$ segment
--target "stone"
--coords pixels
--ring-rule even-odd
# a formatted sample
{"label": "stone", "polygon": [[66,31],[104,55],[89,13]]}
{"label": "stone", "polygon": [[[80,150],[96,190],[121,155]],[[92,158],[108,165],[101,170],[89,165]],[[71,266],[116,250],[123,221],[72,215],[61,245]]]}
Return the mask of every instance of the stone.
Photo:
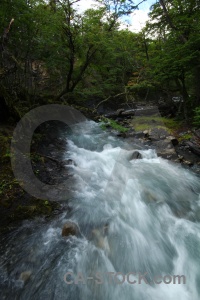
{"label": "stone", "polygon": [[184,157],[180,155],[178,155],[178,159],[181,163],[184,159]]}
{"label": "stone", "polygon": [[136,138],[143,138],[144,137],[144,133],[141,131],[133,133],[133,136]]}
{"label": "stone", "polygon": [[101,230],[97,229],[93,229],[92,232],[92,240],[96,247],[100,248],[100,249],[104,250],[108,253],[110,252],[110,248],[108,242],[107,236],[104,235],[104,231],[102,232]]}
{"label": "stone", "polygon": [[63,162],[67,165],[72,165],[77,166],[75,162],[71,159],[68,159]]}
{"label": "stone", "polygon": [[192,152],[195,154],[200,156],[200,149],[199,145],[196,144],[192,142],[187,142],[187,144]]}
{"label": "stone", "polygon": [[162,140],[166,139],[166,135],[161,135],[160,138]]}
{"label": "stone", "polygon": [[103,232],[104,236],[108,235],[109,227],[109,223],[106,223],[103,228]]}
{"label": "stone", "polygon": [[80,234],[79,228],[78,227],[76,223],[69,221],[65,223],[62,229],[62,236],[65,237],[72,235],[72,236],[76,236]]}
{"label": "stone", "polygon": [[165,138],[171,142],[173,146],[177,146],[179,144],[178,140],[174,137],[173,136],[169,136]]}
{"label": "stone", "polygon": [[184,159],[183,164],[190,166],[193,166],[194,164],[194,163],[190,161],[185,160]]}
{"label": "stone", "polygon": [[118,109],[116,112],[118,117],[119,116],[123,113],[121,112],[124,112],[124,109]]}
{"label": "stone", "polygon": [[124,132],[121,132],[116,135],[119,137],[126,138],[127,136],[128,135]]}
{"label": "stone", "polygon": [[143,131],[144,136],[147,137],[149,136],[149,130],[144,130],[146,131]]}
{"label": "stone", "polygon": [[130,159],[130,160],[137,159],[142,159],[142,155],[141,154],[139,151],[134,151],[131,156]]}
{"label": "stone", "polygon": [[31,271],[25,271],[21,273],[19,279],[20,280],[26,282],[29,280],[32,273]]}
{"label": "stone", "polygon": [[165,149],[161,149],[158,151],[157,152],[158,157],[161,157],[167,159],[173,160],[177,158],[177,155],[174,149],[167,149],[163,150]]}

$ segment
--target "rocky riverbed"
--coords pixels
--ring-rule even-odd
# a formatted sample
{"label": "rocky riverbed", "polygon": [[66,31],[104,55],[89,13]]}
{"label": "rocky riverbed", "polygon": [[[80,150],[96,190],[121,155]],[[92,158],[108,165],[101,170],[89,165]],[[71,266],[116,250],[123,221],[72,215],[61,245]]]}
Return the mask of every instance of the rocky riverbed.
{"label": "rocky riverbed", "polygon": [[183,166],[191,168],[196,173],[200,173],[200,129],[194,128],[181,121],[170,118],[162,117],[157,107],[149,106],[151,107],[144,107],[139,109],[129,110],[120,109],[116,111],[105,115],[105,117],[101,118],[107,128],[122,138],[132,139],[134,142],[137,141],[143,146],[147,148],[155,149],[158,155],[163,158],[173,161],[176,163],[181,163]]}

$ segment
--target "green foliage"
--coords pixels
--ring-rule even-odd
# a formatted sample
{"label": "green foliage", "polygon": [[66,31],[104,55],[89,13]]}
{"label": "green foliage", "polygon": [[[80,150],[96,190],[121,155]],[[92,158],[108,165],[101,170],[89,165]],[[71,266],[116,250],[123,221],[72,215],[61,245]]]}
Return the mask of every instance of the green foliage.
{"label": "green foliage", "polygon": [[191,139],[193,135],[188,133],[181,135],[178,139],[179,142],[186,140],[190,140]]}
{"label": "green foliage", "polygon": [[125,132],[129,131],[128,130],[128,129],[124,127],[115,121],[114,120],[103,117],[101,120],[102,121],[101,128],[104,130],[110,127],[111,128],[122,133]]}
{"label": "green foliage", "polygon": [[195,108],[194,113],[195,113],[194,118],[193,124],[198,127],[200,127],[200,107],[196,107],[198,108]]}
{"label": "green foliage", "polygon": [[19,119],[29,110],[42,104],[59,102],[81,105],[91,99],[104,99],[126,91],[135,98],[141,100],[158,99],[162,97],[168,101],[174,96],[181,95],[184,101],[179,110],[192,109],[200,105],[200,82],[199,78],[200,66],[200,34],[199,3],[194,0],[177,1],[165,0],[167,14],[158,1],[153,5],[146,28],[139,33],[135,33],[120,28],[120,18],[124,15],[128,15],[138,6],[130,0],[124,1],[102,0],[96,1],[102,4],[80,14],[73,0],[53,1],[34,0],[28,1],[21,0],[11,1],[2,0],[0,10],[0,27],[2,31],[1,36],[13,17],[15,20],[10,29],[8,37],[3,41],[4,51],[0,68],[0,94],[4,99],[9,109]]}
{"label": "green foliage", "polygon": [[[119,18],[129,13],[136,8],[131,0],[123,1],[101,1],[101,6],[86,11],[80,14],[74,4],[72,0],[52,1],[34,0],[30,1],[18,0],[10,2],[2,0],[0,11],[0,28],[7,29],[11,19],[15,18],[4,46],[9,56],[3,61],[3,65],[10,65],[15,64],[8,77],[2,80],[4,89],[3,96],[16,115],[20,118],[29,110],[41,104],[41,95],[55,100],[56,96],[61,96],[67,94],[66,99],[70,93],[83,94],[83,100],[93,97],[102,98],[122,92],[127,83],[132,70],[132,66],[135,62],[135,56],[136,50],[133,46],[135,34],[128,31],[119,30]],[[75,103],[76,97],[70,97]]]}
{"label": "green foliage", "polygon": [[13,189],[14,185],[18,185],[18,181],[15,179],[11,180],[13,181],[8,181],[4,179],[4,180],[1,181],[0,186],[0,194],[6,193],[7,191],[11,191]]}
{"label": "green foliage", "polygon": [[[166,0],[168,1],[163,1],[166,7],[166,12],[164,9],[159,3],[154,4],[150,15],[150,20],[146,28],[147,32],[156,33],[158,38],[152,40],[150,44],[154,44],[153,52],[151,54],[151,74],[156,83],[159,83],[161,89],[167,90],[169,94],[173,95],[173,91],[176,90],[181,94],[184,100],[184,106],[189,108],[189,101],[191,105],[195,105],[199,98],[199,77],[196,72],[200,61],[199,38],[200,40],[199,31],[200,27],[199,10],[199,3],[192,0],[178,1]],[[191,98],[196,99],[193,103],[189,98],[189,94]]]}
{"label": "green foliage", "polygon": [[162,117],[154,116],[135,116],[132,121],[131,123],[133,127],[136,131],[143,131],[149,129],[158,128],[162,128],[169,132],[170,133],[172,133],[172,131],[176,130],[181,126],[181,122],[174,119]]}

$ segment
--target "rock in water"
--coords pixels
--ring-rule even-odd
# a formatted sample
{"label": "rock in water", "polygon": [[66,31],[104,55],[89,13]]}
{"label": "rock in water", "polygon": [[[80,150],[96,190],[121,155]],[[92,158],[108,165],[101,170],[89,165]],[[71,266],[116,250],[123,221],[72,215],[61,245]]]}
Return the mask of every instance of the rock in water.
{"label": "rock in water", "polygon": [[28,281],[29,280],[32,273],[31,271],[25,271],[21,273],[19,279],[20,280],[24,281],[24,283]]}
{"label": "rock in water", "polygon": [[[93,229],[92,232],[92,240],[96,247],[101,248],[101,249],[106,251],[108,253],[110,252],[110,248],[108,242],[107,236],[103,235],[106,233],[104,232],[105,228],[104,227],[103,233],[102,230],[98,229]],[[107,230],[107,227],[106,229]]]}
{"label": "rock in water", "polygon": [[62,235],[63,237],[66,236],[74,235],[76,236],[80,234],[79,228],[78,228],[77,224],[73,223],[75,222],[68,221],[68,222],[64,224],[62,231]]}
{"label": "rock in water", "polygon": [[136,151],[134,151],[131,156],[130,159],[130,160],[137,159],[142,159],[142,154],[141,156],[140,152]]}

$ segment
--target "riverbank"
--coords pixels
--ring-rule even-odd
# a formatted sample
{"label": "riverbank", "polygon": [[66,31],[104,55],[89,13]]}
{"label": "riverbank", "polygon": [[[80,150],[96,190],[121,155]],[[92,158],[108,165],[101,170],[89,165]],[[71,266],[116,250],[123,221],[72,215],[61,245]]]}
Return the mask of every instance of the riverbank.
{"label": "riverbank", "polygon": [[185,167],[187,167],[194,171],[195,173],[200,174],[200,130],[197,129],[183,121],[167,117],[162,117],[156,107],[143,107],[143,108],[132,110],[118,110],[114,113],[105,115],[105,117],[101,117],[102,124],[102,128],[110,130],[116,134],[121,138],[131,139],[135,142],[138,141],[146,148],[155,149],[159,157],[181,164]]}
{"label": "riverbank", "polygon": [[[43,217],[47,221],[56,215],[62,212],[64,208],[61,202],[54,201],[50,201],[47,199],[38,199],[25,192],[19,184],[13,174],[10,161],[10,145],[14,128],[12,125],[5,124],[0,126],[0,143],[1,147],[0,160],[0,167],[1,171],[0,178],[0,233],[4,233],[18,227],[23,220],[32,219],[39,217]],[[66,129],[63,124],[55,121],[51,121],[40,126],[36,131],[33,137],[31,148],[30,158],[35,176],[46,184],[55,184],[66,179],[69,175],[65,166],[71,162],[63,162],[62,159],[63,154],[66,149],[66,141],[61,136]]]}

